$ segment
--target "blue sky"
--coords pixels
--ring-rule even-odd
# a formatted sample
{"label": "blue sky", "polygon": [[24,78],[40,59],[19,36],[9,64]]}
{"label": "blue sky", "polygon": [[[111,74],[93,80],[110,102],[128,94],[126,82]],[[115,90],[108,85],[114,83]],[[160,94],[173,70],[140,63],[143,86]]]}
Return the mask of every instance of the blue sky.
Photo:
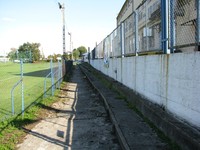
{"label": "blue sky", "polygon": [[[94,48],[96,42],[98,43],[109,34],[113,31],[116,26],[116,18],[125,0],[59,0],[61,1],[53,0],[1,0],[0,3],[0,54],[6,53],[10,51],[10,48],[18,48],[22,44],[26,42],[36,42],[41,43],[41,48],[45,55],[56,53],[62,53],[62,17],[61,12],[58,7],[58,2],[66,4],[65,5],[66,33],[71,32],[72,34],[73,48],[76,48],[82,45],[86,47]],[[66,49],[69,50],[69,36],[70,35],[66,34]]]}

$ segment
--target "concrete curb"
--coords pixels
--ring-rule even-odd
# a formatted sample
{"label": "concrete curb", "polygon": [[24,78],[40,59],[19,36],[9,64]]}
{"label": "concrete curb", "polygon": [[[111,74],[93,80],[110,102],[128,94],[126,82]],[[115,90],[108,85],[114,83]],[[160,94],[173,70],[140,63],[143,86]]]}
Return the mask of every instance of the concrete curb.
{"label": "concrete curb", "polygon": [[120,128],[112,111],[110,108],[106,99],[99,89],[95,86],[91,79],[86,72],[82,71],[84,70],[83,68],[79,66],[81,70],[84,74],[88,80],[89,82],[100,95],[100,96],[103,100],[107,111],[113,124],[118,138],[120,145],[121,146],[123,150],[130,150],[130,148]]}

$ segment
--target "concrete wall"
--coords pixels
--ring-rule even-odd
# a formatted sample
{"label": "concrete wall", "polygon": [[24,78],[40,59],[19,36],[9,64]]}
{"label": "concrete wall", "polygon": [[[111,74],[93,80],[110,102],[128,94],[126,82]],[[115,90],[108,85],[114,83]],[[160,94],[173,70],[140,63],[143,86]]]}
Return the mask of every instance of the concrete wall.
{"label": "concrete wall", "polygon": [[151,101],[165,107],[168,111],[172,113],[181,119],[186,121],[197,127],[200,127],[200,76],[200,52],[194,52],[192,53],[183,53],[167,55],[163,55],[143,56],[133,57],[115,58],[109,59],[109,67],[104,67],[103,59],[93,60],[91,61],[91,65],[105,74],[120,82],[126,86],[130,88],[144,96]]}

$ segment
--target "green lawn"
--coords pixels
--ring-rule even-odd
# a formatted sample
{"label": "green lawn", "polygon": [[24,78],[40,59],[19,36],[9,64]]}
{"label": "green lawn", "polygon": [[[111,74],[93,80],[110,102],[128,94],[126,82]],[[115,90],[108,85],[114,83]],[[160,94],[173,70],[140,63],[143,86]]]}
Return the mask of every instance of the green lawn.
{"label": "green lawn", "polygon": [[[25,107],[29,106],[32,103],[38,99],[44,92],[44,81],[45,77],[50,71],[50,63],[25,63],[23,66],[23,71],[24,75],[23,77],[24,93],[24,97]],[[5,116],[10,116],[12,112],[11,101],[11,92],[12,88],[20,79],[20,64],[18,63],[14,63],[8,62],[10,63],[0,63],[0,122]],[[21,94],[22,92],[21,83],[15,88],[14,93],[14,104],[15,114],[20,113],[21,109]],[[51,85],[51,78],[47,78],[47,87],[48,89]],[[55,63],[54,66],[56,65]]]}

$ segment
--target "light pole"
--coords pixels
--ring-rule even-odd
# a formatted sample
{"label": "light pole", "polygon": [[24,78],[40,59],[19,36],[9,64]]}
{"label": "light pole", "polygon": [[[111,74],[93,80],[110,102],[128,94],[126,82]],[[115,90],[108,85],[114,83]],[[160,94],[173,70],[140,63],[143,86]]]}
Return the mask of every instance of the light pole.
{"label": "light pole", "polygon": [[16,52],[17,54],[17,60],[19,60],[19,55],[18,48]]}
{"label": "light pole", "polygon": [[62,5],[59,3],[58,2],[59,8],[62,12],[63,28],[63,55],[67,54],[66,53],[65,44],[65,11],[64,2]]}
{"label": "light pole", "polygon": [[72,33],[68,32],[68,34],[70,37],[70,45],[69,49],[70,47],[69,52],[70,50],[72,57],[72,61],[73,59],[73,54],[72,50],[73,52],[72,47]]}

